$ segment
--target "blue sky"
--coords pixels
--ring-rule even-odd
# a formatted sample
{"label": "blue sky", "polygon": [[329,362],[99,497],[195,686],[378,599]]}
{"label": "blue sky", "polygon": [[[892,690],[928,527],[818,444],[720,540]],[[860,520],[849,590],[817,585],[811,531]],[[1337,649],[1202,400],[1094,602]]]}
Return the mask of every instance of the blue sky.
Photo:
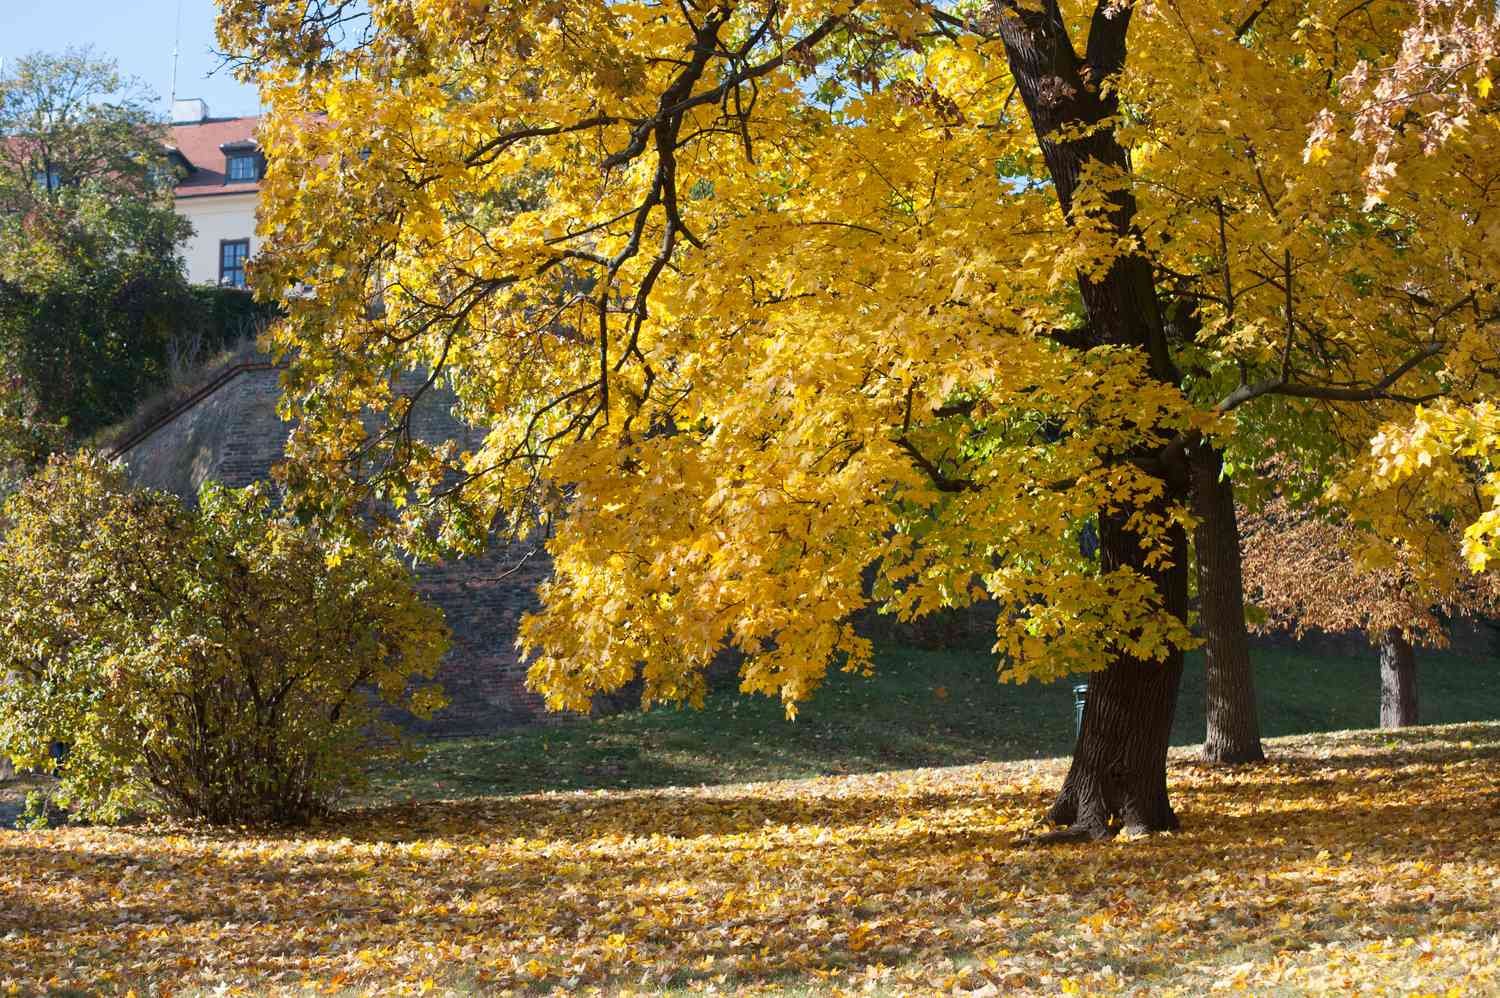
{"label": "blue sky", "polygon": [[215,117],[255,113],[258,109],[254,88],[236,82],[224,69],[216,71],[219,61],[210,51],[214,44],[213,25],[216,8],[212,0],[0,0],[0,57],[8,61],[33,51],[59,52],[70,46],[92,45],[96,52],[116,59],[125,75],[135,76],[161,97],[160,107],[165,114],[171,83],[173,38],[180,4],[181,11],[177,95],[181,98],[202,97]]}

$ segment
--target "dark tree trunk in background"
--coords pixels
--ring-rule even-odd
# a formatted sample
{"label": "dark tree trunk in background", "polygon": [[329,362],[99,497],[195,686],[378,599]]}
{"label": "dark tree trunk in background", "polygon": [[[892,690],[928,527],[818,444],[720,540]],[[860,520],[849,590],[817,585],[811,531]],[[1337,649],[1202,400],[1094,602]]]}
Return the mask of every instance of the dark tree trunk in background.
{"label": "dark tree trunk in background", "polygon": [[1206,645],[1206,734],[1201,758],[1214,764],[1238,764],[1264,761],[1245,616],[1239,533],[1231,481],[1222,476],[1222,452],[1204,443],[1192,449],[1192,510],[1197,523],[1194,535],[1200,611]]}
{"label": "dark tree trunk in background", "polygon": [[1418,721],[1415,656],[1413,647],[1399,628],[1390,628],[1382,635],[1380,643],[1380,665],[1381,685],[1380,728],[1396,728],[1416,725]]}
{"label": "dark tree trunk in background", "polygon": [[[1132,8],[1100,2],[1092,17],[1085,54],[1076,53],[1056,0],[1044,0],[1039,7],[1010,0],[996,0],[989,6],[989,23],[998,32],[1065,217],[1072,223],[1073,202],[1083,171],[1093,165],[1128,172],[1130,162],[1111,125],[1119,108],[1116,96],[1100,84],[1123,67]],[[1092,678],[1073,764],[1049,816],[1054,822],[1069,826],[1068,837],[1104,838],[1116,830],[1155,831],[1178,827],[1166,789],[1166,755],[1182,668],[1181,652],[1173,652],[1166,662],[1142,661],[1121,653]],[[1175,385],[1180,379],[1171,362],[1153,272],[1148,259],[1134,254],[1116,258],[1103,276],[1077,275],[1086,320],[1082,346],[1128,346],[1146,355],[1153,377]],[[1146,568],[1139,537],[1124,526],[1133,512],[1164,516],[1171,505],[1188,497],[1188,474],[1179,461],[1169,466],[1157,447],[1146,445],[1120,459],[1137,463],[1164,480],[1163,494],[1143,507],[1126,504],[1100,516],[1101,570],[1132,566],[1154,582],[1162,609],[1186,619],[1187,543],[1180,528],[1172,531],[1173,563]],[[1135,200],[1128,188],[1112,193],[1104,217],[1120,236],[1134,234]]]}

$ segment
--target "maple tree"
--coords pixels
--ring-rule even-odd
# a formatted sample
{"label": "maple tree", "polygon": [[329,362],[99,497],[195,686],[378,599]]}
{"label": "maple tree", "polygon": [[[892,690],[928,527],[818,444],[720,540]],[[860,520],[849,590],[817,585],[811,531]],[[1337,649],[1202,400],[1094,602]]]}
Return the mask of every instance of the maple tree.
{"label": "maple tree", "polygon": [[1241,540],[1233,481],[1226,477],[1222,450],[1200,444],[1190,453],[1191,510],[1196,520],[1193,536],[1199,616],[1204,639],[1205,679],[1205,736],[1201,755],[1205,762],[1232,765],[1264,761],[1250,652],[1241,557]]}
{"label": "maple tree", "polygon": [[[1425,402],[1468,407],[1495,391],[1495,261],[1479,218],[1499,188],[1493,116],[1474,119],[1371,198],[1353,112],[1330,110],[1336,82],[1363,59],[1399,52],[1414,13],[1401,4],[1256,3],[938,4],[893,0],[654,4],[221,0],[220,37],[266,100],[265,248],[253,280],[265,295],[305,282],[277,335],[295,434],[289,478],[309,507],[354,510],[368,486],[401,509],[392,526],[410,547],[477,547],[495,525],[549,520],[555,573],[522,633],[551,706],[575,709],[642,674],[645,700],[701,698],[704,667],[726,643],[743,651],[742,686],[796,704],[830,668],[867,669],[870,651],[848,617],[871,603],[905,618],[989,597],[1001,604],[996,649],[1006,679],[1097,669],[1073,766],[1050,814],[1079,837],[1175,827],[1163,764],[1184,649],[1194,642],[1186,622],[1192,454],[1242,469],[1275,446],[1322,470]],[[455,389],[458,414],[490,431],[472,454],[415,440],[404,423],[414,399],[392,394],[393,373],[416,367]],[[1077,538],[1096,529],[1098,553],[1082,551]]]}
{"label": "maple tree", "polygon": [[[1340,81],[1341,101],[1321,111],[1309,140],[1309,157],[1344,135],[1364,145],[1367,156],[1364,172],[1369,200],[1387,200],[1395,186],[1398,196],[1409,181],[1408,170],[1417,156],[1430,157],[1455,138],[1466,138],[1476,120],[1482,129],[1491,110],[1495,63],[1500,51],[1500,20],[1493,5],[1477,0],[1418,0],[1398,47],[1378,61],[1361,61]],[[1385,515],[1378,526],[1384,529],[1401,516],[1411,494],[1448,491],[1477,467],[1483,472],[1478,492],[1490,505],[1467,521],[1463,549],[1473,571],[1482,572],[1500,556],[1500,417],[1491,398],[1441,400],[1432,408],[1419,407],[1386,425],[1373,442],[1374,467],[1364,484],[1372,491],[1386,486]],[[1492,242],[1500,236],[1495,220],[1476,215],[1469,221]]]}

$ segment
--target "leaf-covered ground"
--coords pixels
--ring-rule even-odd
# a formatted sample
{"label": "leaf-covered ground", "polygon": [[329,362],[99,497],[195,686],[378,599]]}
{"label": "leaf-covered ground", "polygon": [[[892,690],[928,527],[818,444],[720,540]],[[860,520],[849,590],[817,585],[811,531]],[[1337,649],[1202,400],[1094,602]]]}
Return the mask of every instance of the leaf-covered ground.
{"label": "leaf-covered ground", "polygon": [[409,805],[356,812],[302,836],[217,835],[75,828],[0,835],[0,992],[395,993],[603,992],[1185,994],[1242,986],[1257,994],[1330,992],[1490,994],[1500,992],[1500,723],[1280,739],[1270,766],[1211,772],[1177,757],[1171,771],[1184,832],[1099,846],[1016,847],[1062,775],[1062,762],[1007,763],[687,790],[577,792]]}

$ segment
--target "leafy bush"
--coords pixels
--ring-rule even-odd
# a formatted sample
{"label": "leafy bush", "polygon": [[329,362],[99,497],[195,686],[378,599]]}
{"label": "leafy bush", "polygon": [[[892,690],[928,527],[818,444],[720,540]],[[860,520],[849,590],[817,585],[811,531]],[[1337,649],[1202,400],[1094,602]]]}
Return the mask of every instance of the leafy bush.
{"label": "leafy bush", "polygon": [[45,420],[40,414],[41,408],[28,389],[24,379],[15,373],[5,357],[0,354],[0,499],[9,494],[46,455],[52,453],[64,439],[63,427]]}
{"label": "leafy bush", "polygon": [[279,514],[262,490],[206,486],[195,509],[167,494],[133,489],[118,466],[88,454],[52,461],[7,501],[0,558],[0,751],[24,766],[46,766],[49,741],[69,742],[59,797],[83,817],[108,821],[132,811],[235,824],[302,824],[359,781],[372,751],[400,747],[399,732],[380,717],[383,703],[426,716],[443,702],[435,686],[411,681],[432,676],[447,641],[440,611],[420,601],[402,564],[364,540],[345,541],[333,552],[314,531]]}
{"label": "leafy bush", "polygon": [[195,332],[202,338],[204,354],[209,355],[247,339],[254,340],[280,315],[277,303],[257,302],[248,290],[233,287],[208,285],[189,288],[190,306],[178,323],[181,332]]}

